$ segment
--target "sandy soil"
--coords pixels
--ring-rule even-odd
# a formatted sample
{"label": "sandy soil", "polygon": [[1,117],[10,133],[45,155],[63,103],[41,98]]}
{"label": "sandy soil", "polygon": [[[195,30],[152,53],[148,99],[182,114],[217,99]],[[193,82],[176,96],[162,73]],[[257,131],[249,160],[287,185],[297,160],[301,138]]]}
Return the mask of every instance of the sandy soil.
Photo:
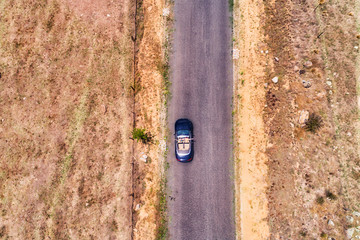
{"label": "sandy soil", "polygon": [[268,211],[268,201],[266,196],[268,167],[267,164],[268,159],[265,153],[267,141],[263,119],[263,112],[265,101],[264,79],[265,77],[265,57],[259,51],[266,51],[266,47],[260,26],[260,17],[264,12],[262,1],[251,1],[244,0],[240,1],[235,1],[234,12],[234,35],[236,40],[234,43],[234,48],[240,50],[239,59],[234,59],[234,75],[235,79],[234,100],[234,135],[235,151],[234,149],[236,192],[235,191],[236,207],[235,213],[236,217],[237,239],[267,239],[269,235],[269,227],[267,223]]}
{"label": "sandy soil", "polygon": [[132,22],[130,14],[131,2],[126,0],[118,2],[104,0],[98,1],[29,1],[16,0],[0,2],[0,70],[1,74],[0,89],[1,106],[0,111],[0,228],[1,238],[24,239],[61,239],[65,238],[78,239],[129,239],[131,234],[130,164],[132,143],[129,139],[131,130],[131,106],[129,90],[132,82],[132,42],[129,36],[132,31]]}
{"label": "sandy soil", "polygon": [[[359,7],[348,1],[291,1],[278,0],[260,3],[260,9],[264,9],[264,14],[259,15],[253,22],[249,21],[249,25],[253,27],[251,34],[259,30],[262,36],[247,41],[257,43],[259,39],[264,39],[264,46],[260,45],[257,52],[252,52],[251,48],[244,47],[239,50],[255,54],[266,69],[264,81],[259,87],[263,88],[265,82],[265,101],[261,96],[258,104],[264,104],[263,121],[267,142],[266,146],[267,174],[258,167],[254,169],[266,179],[268,186],[265,192],[267,196],[269,210],[267,220],[271,239],[316,239],[323,238],[346,239],[346,230],[359,225],[356,216],[356,211],[360,211],[359,200],[359,185],[358,108],[356,73],[356,59],[358,55],[359,37],[359,26],[355,19],[359,14]],[[307,132],[299,123],[299,111],[308,111],[321,117],[324,125],[315,133]],[[251,13],[245,11],[240,18],[246,24],[248,18],[253,19]],[[241,71],[247,72],[239,66],[237,73],[236,84],[241,85]],[[241,216],[256,211],[241,206]],[[247,179],[240,179],[240,188],[247,187]],[[278,83],[274,84],[271,79],[276,76],[280,77]],[[310,82],[312,86],[305,88],[302,81]],[[240,153],[240,165],[247,160]],[[246,112],[247,105],[242,105],[240,112]],[[246,127],[241,126],[237,128],[239,132]],[[249,186],[258,189],[258,184]],[[242,234],[246,234],[247,230],[242,229]],[[240,28],[240,33],[248,33]],[[240,149],[245,145],[240,141]],[[258,160],[254,156],[253,165]],[[259,235],[258,239],[268,239]],[[257,199],[263,199],[261,193]],[[261,133],[256,138],[262,139]],[[257,207],[263,209],[265,204]],[[239,56],[247,56],[245,52]],[[250,221],[243,217],[242,221]],[[249,97],[241,96],[242,100]],[[240,195],[240,199],[247,198]],[[257,232],[263,228],[256,228]],[[244,88],[247,82],[245,77]]]}

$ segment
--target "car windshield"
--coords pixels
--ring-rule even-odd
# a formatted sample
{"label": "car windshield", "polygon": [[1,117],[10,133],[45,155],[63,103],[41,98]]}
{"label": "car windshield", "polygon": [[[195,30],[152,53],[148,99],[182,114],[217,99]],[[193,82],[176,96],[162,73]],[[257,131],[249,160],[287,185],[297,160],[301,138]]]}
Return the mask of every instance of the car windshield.
{"label": "car windshield", "polygon": [[189,136],[189,131],[187,130],[181,130],[177,131],[177,136],[186,135],[184,136]]}

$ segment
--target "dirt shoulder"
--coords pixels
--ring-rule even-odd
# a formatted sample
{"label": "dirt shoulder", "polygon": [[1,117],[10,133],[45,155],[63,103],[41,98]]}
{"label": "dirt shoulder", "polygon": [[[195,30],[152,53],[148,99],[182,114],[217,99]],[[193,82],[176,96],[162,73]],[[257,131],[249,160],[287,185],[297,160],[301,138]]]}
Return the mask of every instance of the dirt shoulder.
{"label": "dirt shoulder", "polygon": [[137,91],[135,99],[136,127],[144,129],[151,135],[151,142],[145,144],[138,141],[135,145],[135,163],[136,175],[134,176],[135,192],[135,200],[134,204],[136,211],[135,215],[136,223],[134,231],[134,239],[162,239],[166,234],[166,225],[162,223],[166,204],[163,193],[164,189],[164,168],[166,149],[166,139],[167,135],[166,124],[166,99],[164,96],[166,89],[165,83],[168,73],[166,54],[166,44],[167,42],[165,37],[168,17],[163,15],[163,10],[166,6],[165,1],[161,0],[151,1],[139,1],[138,12],[142,19],[138,29],[136,57],[137,61],[135,87]]}
{"label": "dirt shoulder", "polygon": [[234,44],[234,109],[233,113],[234,129],[234,141],[235,147],[234,151],[235,167],[235,211],[236,219],[237,239],[267,239],[269,235],[269,227],[267,222],[268,212],[268,201],[266,196],[268,167],[267,165],[268,159],[265,153],[267,141],[263,119],[263,113],[265,102],[264,80],[266,75],[265,71],[266,67],[265,64],[266,60],[265,55],[260,53],[260,51],[267,51],[261,29],[261,21],[260,17],[264,12],[262,2],[242,1],[234,1]]}
{"label": "dirt shoulder", "polygon": [[[235,88],[241,99],[235,113],[235,131],[246,136],[236,135],[237,150],[245,148],[245,153],[241,152],[237,172],[242,173],[237,180],[240,185],[237,195],[238,199],[247,200],[241,192],[241,188],[263,190],[250,201],[262,202],[254,208],[246,208],[248,204],[241,201],[237,202],[238,211],[236,216],[250,216],[257,209],[268,209],[267,224],[269,228],[270,239],[313,239],[324,238],[344,239],[348,235],[354,237],[359,233],[353,228],[358,226],[359,198],[359,164],[357,76],[358,69],[356,65],[359,52],[359,23],[356,18],[359,14],[359,6],[347,1],[277,1],[252,3],[251,12],[246,9],[246,0],[239,3],[245,5],[239,18],[243,25],[234,25],[242,37],[234,39],[239,43],[243,41],[251,42],[238,45],[240,50],[240,58],[237,62],[243,62],[242,57],[246,57],[245,67],[256,69],[255,79],[251,78],[239,63],[236,73],[235,82],[240,89]],[[244,126],[251,117],[248,112],[254,105],[263,106],[262,119],[252,129],[260,134],[250,137],[250,148],[241,140],[250,135],[245,129],[250,129],[252,122]],[[307,117],[305,113],[314,114],[322,120],[322,126],[314,133],[305,130],[299,121],[300,115]],[[254,238],[246,238],[249,229],[244,229],[244,222],[238,226],[244,239],[267,239],[265,235]],[[257,149],[260,153],[252,157],[250,163],[247,157],[253,150],[252,146],[265,139]],[[257,216],[249,218],[256,223],[254,233],[260,232],[262,221]],[[255,180],[249,184],[247,178],[250,173],[267,182],[259,184]],[[260,162],[263,147],[265,147],[266,169]],[[246,86],[248,78],[251,85],[258,85],[253,89]],[[251,32],[247,33],[248,26],[254,26]],[[253,109],[254,115],[258,116],[259,110]],[[262,194],[266,194],[266,201],[262,201]],[[249,167],[245,174],[242,166]],[[242,96],[241,88],[247,89]],[[257,91],[256,98],[250,96]],[[250,97],[249,105],[244,105]],[[261,133],[264,127],[265,138]],[[264,10],[257,11],[254,6]],[[256,56],[258,61],[251,62]]]}

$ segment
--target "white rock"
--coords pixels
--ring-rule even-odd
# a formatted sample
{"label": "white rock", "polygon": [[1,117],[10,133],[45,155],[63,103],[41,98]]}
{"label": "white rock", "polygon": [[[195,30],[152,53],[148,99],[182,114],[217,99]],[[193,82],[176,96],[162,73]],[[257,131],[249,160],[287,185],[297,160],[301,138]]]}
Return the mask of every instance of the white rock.
{"label": "white rock", "polygon": [[331,219],[328,221],[328,225],[332,227],[336,226],[335,225],[334,223]]}
{"label": "white rock", "polygon": [[163,11],[163,16],[165,17],[169,16],[170,12],[170,9],[168,8],[164,8]]}
{"label": "white rock", "polygon": [[329,95],[332,95],[333,91],[332,93],[332,90],[329,90]]}
{"label": "white rock", "polygon": [[239,59],[240,51],[239,49],[234,48],[233,51],[233,59]]}
{"label": "white rock", "polygon": [[276,57],[273,59],[277,62],[279,62],[279,58],[277,57]]}
{"label": "white rock", "polygon": [[354,46],[354,49],[358,49],[360,47],[358,46]]}
{"label": "white rock", "polygon": [[136,211],[140,210],[140,204],[137,204],[135,208],[135,212]]}
{"label": "white rock", "polygon": [[332,82],[330,81],[326,81],[326,83],[328,86],[332,86]]}
{"label": "white rock", "polygon": [[144,156],[143,154],[140,158],[140,160],[146,163],[147,161],[148,156],[144,154]]}
{"label": "white rock", "polygon": [[305,67],[309,68],[314,64],[309,60],[305,62],[304,65]]}
{"label": "white rock", "polygon": [[354,219],[352,216],[346,216],[346,218],[349,223],[353,223]]}
{"label": "white rock", "polygon": [[272,81],[273,83],[277,83],[278,81],[278,77],[277,76],[273,78]]}
{"label": "white rock", "polygon": [[259,52],[264,53],[264,51],[262,50]]}
{"label": "white rock", "polygon": [[110,17],[112,15],[108,14],[107,13],[107,17]]}
{"label": "white rock", "polygon": [[360,212],[354,211],[352,214],[357,217],[360,217]]}
{"label": "white rock", "polygon": [[347,136],[351,137],[352,135],[350,131],[349,133],[348,131]]}
{"label": "white rock", "polygon": [[268,87],[268,83],[264,83],[264,87],[267,88]]}
{"label": "white rock", "polygon": [[355,228],[351,228],[346,230],[346,235],[348,239],[351,239],[355,231]]}
{"label": "white rock", "polygon": [[268,50],[267,51],[266,49],[265,54],[268,54]]}
{"label": "white rock", "polygon": [[302,83],[305,88],[310,88],[311,86],[311,82],[309,81],[302,80]]}
{"label": "white rock", "polygon": [[309,112],[305,110],[301,110],[303,111],[300,111],[299,122],[301,125],[305,124],[306,122],[309,118]]}
{"label": "white rock", "polygon": [[159,143],[159,147],[163,153],[164,152],[165,152],[167,147],[166,142],[165,140],[160,140]]}

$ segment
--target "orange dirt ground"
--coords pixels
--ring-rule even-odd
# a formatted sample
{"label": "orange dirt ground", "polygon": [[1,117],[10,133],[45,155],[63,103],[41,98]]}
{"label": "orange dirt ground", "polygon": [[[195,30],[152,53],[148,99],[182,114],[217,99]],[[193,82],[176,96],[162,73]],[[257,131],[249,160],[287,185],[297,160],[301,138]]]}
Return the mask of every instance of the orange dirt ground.
{"label": "orange dirt ground", "polygon": [[[241,191],[237,192],[237,208],[241,219],[237,226],[239,239],[292,239],[345,239],[349,230],[360,225],[358,215],[360,194],[359,183],[360,169],[358,131],[358,117],[357,82],[359,46],[359,7],[355,1],[295,1],[276,0],[266,2],[254,1],[250,11],[246,10],[247,1],[235,1],[235,7],[244,5],[242,14],[235,15],[235,33],[237,28],[234,47],[240,47],[240,56],[248,56],[259,61],[250,61],[244,65],[238,63],[245,60],[235,61],[236,67],[235,83],[240,99],[235,101],[235,106],[240,107],[235,114],[235,137],[244,134],[240,139],[250,136],[254,144],[247,152],[240,140],[235,148],[241,150],[238,166],[248,166],[247,173],[235,178],[241,189],[257,189],[252,192],[258,194],[258,198],[250,201],[258,203],[266,193],[267,200],[258,205],[252,205],[248,202],[242,203],[248,198],[241,195]],[[254,129],[246,124],[249,109],[258,104],[245,105],[248,98],[263,105],[263,121],[266,135],[261,134],[262,130],[260,123]],[[304,130],[299,123],[299,114],[302,110],[317,114],[323,121],[323,125],[315,134]],[[264,189],[264,181],[250,181],[246,178],[249,174],[258,178],[262,175],[267,187],[265,192],[257,192]],[[268,210],[268,217],[259,219],[259,215],[250,215],[258,211],[262,213],[264,208]],[[248,229],[240,229],[247,224],[241,222],[255,221],[252,232]],[[266,147],[265,153],[268,160],[265,167],[261,162],[264,143]],[[259,91],[258,98],[251,98],[253,93],[243,89]],[[310,81],[311,87],[305,88],[302,81]],[[252,156],[251,151],[260,152],[250,159],[243,156]],[[279,79],[278,84],[271,81],[276,75]],[[259,133],[251,136],[245,129]],[[269,234],[263,235],[265,229],[269,226]],[[253,119],[259,111],[254,111]],[[266,138],[268,143],[260,142]],[[245,25],[236,25],[239,21]],[[240,38],[248,35],[251,38]],[[264,220],[267,226],[263,229]],[[252,71],[258,71],[254,76]],[[262,145],[255,145],[259,141]]]}

